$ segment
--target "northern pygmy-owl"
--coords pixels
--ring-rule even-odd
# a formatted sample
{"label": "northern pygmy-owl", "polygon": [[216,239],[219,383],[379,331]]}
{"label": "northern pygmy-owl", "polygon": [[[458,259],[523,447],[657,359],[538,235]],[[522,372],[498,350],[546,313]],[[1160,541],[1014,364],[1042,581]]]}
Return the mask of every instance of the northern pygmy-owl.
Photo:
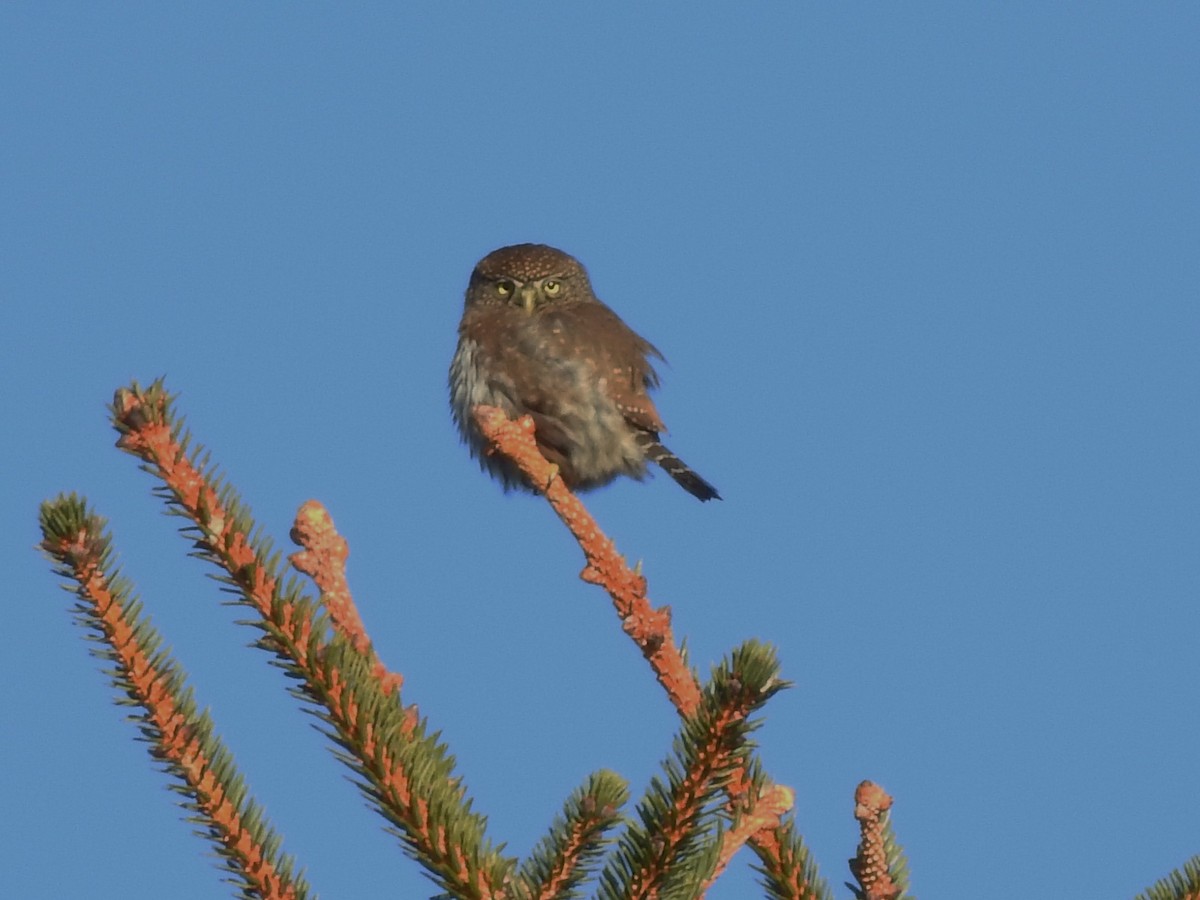
{"label": "northern pygmy-owl", "polygon": [[529,414],[535,422],[537,443],[543,455],[558,466],[561,479],[574,491],[604,486],[620,475],[644,479],[647,461],[657,463],[683,488],[702,501],[720,498],[717,490],[666,448],[658,437],[665,428],[648,393],[659,381],[649,358],[663,356],[594,295],[585,267],[565,252],[545,245],[523,244],[499,248],[479,261],[470,277],[456,351],[449,372],[450,399],[454,419],[473,456],[507,488],[531,488],[516,467],[504,457],[491,454],[471,415],[476,404],[500,407],[511,417]]}

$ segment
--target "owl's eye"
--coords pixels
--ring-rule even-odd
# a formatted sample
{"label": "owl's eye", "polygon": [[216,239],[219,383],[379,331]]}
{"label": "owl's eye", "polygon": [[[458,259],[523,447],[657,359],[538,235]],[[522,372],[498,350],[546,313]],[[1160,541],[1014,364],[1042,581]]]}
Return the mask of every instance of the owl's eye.
{"label": "owl's eye", "polygon": [[553,297],[559,294],[561,289],[561,282],[554,280],[549,280],[543,283],[543,287],[545,294],[550,297]]}
{"label": "owl's eye", "polygon": [[501,297],[508,297],[513,293],[515,286],[513,282],[508,280],[504,280],[496,283],[495,288],[497,294]]}

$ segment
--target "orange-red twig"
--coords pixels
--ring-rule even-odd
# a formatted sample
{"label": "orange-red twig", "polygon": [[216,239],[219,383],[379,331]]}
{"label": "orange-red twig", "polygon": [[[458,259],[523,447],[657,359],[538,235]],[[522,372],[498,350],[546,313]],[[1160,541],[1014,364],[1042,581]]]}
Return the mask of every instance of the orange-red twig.
{"label": "orange-red twig", "polygon": [[80,589],[78,596],[90,603],[99,626],[138,704],[144,708],[153,727],[145,735],[156,744],[155,755],[168,762],[176,773],[189,785],[195,806],[208,820],[216,835],[247,881],[262,898],[289,900],[298,896],[291,882],[274,867],[265,849],[256,842],[236,803],[229,798],[190,722],[184,718],[170,682],[153,657],[142,650],[123,606],[117,601],[106,578],[92,537],[84,530],[71,538],[43,545],[49,554],[69,566]]}
{"label": "orange-red twig", "polygon": [[588,563],[580,575],[584,580],[602,587],[609,593],[626,633],[633,639],[681,715],[690,715],[698,708],[701,690],[673,638],[669,607],[653,608],[646,595],[646,582],[642,576],[632,571],[580,501],[557,476],[557,469],[540,454],[533,438],[534,424],[529,415],[513,422],[502,410],[481,405],[475,409],[475,419],[484,435],[504,454],[519,465],[532,484],[545,485],[543,492],[548,502],[579,543]]}
{"label": "orange-red twig", "polygon": [[[372,674],[379,679],[385,693],[391,694],[399,691],[403,683],[402,675],[389,671],[378,658],[355,605],[346,579],[345,568],[349,553],[348,543],[337,531],[328,510],[317,500],[308,500],[297,513],[291,533],[292,540],[303,549],[288,557],[297,570],[311,577],[321,592],[321,599],[335,627],[346,636],[357,651],[371,660]],[[412,709],[410,718],[415,718],[416,711]]]}
{"label": "orange-red twig", "polygon": [[860,823],[861,838],[855,858],[850,861],[850,869],[860,885],[864,900],[893,900],[900,895],[902,889],[893,879],[889,870],[884,833],[884,825],[886,814],[893,804],[893,799],[880,787],[869,781],[862,781],[855,791],[855,817]]}

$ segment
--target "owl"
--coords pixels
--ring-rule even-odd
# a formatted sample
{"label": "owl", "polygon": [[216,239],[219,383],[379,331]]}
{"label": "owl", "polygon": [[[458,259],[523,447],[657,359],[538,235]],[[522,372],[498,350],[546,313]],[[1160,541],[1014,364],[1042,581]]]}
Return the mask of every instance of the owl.
{"label": "owl", "polygon": [[511,418],[529,414],[535,423],[537,446],[569,488],[580,492],[606,485],[622,474],[640,480],[647,476],[647,463],[655,463],[701,502],[720,498],[717,490],[678,458],[659,439],[665,427],[648,393],[660,383],[651,359],[664,359],[657,349],[629,327],[594,294],[586,269],[569,254],[544,244],[521,244],[497,249],[478,262],[470,278],[449,377],[452,416],[473,457],[507,489],[533,489],[513,463],[498,454],[493,455],[473,419],[471,410],[480,404],[502,408]]}

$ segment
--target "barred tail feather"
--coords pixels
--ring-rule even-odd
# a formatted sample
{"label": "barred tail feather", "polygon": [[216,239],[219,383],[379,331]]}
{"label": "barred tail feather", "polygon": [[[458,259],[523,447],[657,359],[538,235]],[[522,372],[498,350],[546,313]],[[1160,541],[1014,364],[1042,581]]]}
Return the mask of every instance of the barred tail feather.
{"label": "barred tail feather", "polygon": [[674,480],[687,491],[701,501],[707,501],[721,498],[716,488],[700,476],[678,457],[662,444],[656,435],[650,432],[643,432],[638,435],[638,441],[647,459],[659,465]]}

